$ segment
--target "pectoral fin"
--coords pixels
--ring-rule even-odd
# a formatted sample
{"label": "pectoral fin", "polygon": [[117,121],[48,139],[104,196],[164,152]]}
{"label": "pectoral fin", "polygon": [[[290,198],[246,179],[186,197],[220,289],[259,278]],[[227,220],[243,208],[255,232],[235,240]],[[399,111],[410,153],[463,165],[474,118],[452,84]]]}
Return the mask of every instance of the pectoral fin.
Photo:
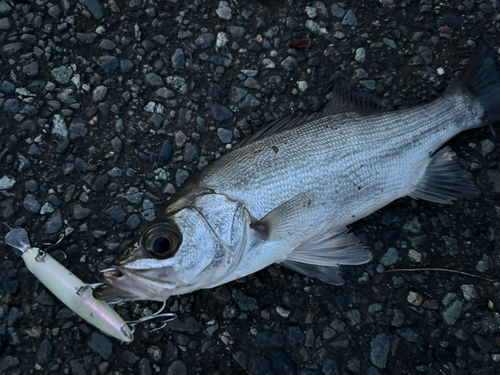
{"label": "pectoral fin", "polygon": [[356,265],[363,264],[371,260],[372,257],[371,252],[359,244],[356,238],[353,234],[347,233],[347,228],[343,227],[339,227],[326,232],[301,244],[292,252],[286,258],[282,265],[295,271],[310,277],[314,277],[330,284],[337,285],[343,284],[343,280],[340,274],[340,270],[339,265]]}
{"label": "pectoral fin", "polygon": [[422,176],[416,185],[415,189],[409,196],[416,199],[422,199],[438,203],[451,204],[453,200],[463,197],[474,197],[479,195],[479,191],[471,181],[467,177],[456,161],[456,155],[449,147],[445,147],[432,156]]}
{"label": "pectoral fin", "polygon": [[292,235],[310,219],[315,210],[314,199],[313,194],[301,193],[272,210],[264,217],[252,226],[263,234],[267,240],[274,241],[280,241]]}

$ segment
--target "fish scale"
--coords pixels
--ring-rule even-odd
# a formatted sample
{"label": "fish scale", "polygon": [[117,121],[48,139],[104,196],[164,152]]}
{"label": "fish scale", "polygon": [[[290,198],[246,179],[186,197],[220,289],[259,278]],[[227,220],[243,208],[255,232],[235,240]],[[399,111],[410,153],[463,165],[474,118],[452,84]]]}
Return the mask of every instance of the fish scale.
{"label": "fish scale", "polygon": [[[397,198],[407,195],[415,177],[415,172],[420,170],[434,151],[463,129],[464,117],[470,126],[480,124],[482,112],[472,115],[464,103],[464,97],[455,93],[423,106],[394,112],[380,113],[374,115],[342,114],[328,116],[283,133],[275,134],[234,151],[226,157],[222,157],[202,172],[201,184],[218,191],[223,191],[232,199],[245,203],[253,217],[260,219],[273,209],[302,192],[313,191],[324,204],[326,217],[319,219],[326,225],[346,225],[367,215]],[[255,149],[262,149],[255,156],[251,157]],[[280,150],[276,153],[273,149],[273,145]]]}

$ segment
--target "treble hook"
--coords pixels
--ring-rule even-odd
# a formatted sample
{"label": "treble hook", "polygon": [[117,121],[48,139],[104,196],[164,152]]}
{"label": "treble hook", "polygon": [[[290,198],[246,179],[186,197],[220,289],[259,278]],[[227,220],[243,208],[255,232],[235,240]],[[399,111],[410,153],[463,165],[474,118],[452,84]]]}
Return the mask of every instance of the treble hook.
{"label": "treble hook", "polygon": [[60,234],[59,238],[56,243],[53,244],[49,243],[43,243],[42,246],[49,246],[42,251],[44,251],[46,252],[61,243],[62,239],[63,240],[65,236],[62,232],[62,234]]}
{"label": "treble hook", "polygon": [[166,306],[166,301],[164,301],[163,304],[159,310],[151,315],[132,321],[126,321],[122,327],[128,324],[133,334],[135,332],[135,328],[138,324],[150,321],[156,319],[160,318],[165,318],[161,327],[155,328],[149,331],[151,333],[162,329],[170,322],[177,318],[177,314],[173,313],[161,313]]}

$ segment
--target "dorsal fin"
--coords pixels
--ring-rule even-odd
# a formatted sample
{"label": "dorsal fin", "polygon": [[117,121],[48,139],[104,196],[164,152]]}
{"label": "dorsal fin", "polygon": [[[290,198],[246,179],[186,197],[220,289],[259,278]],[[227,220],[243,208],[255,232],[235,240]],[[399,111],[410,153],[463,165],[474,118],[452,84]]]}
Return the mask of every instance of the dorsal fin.
{"label": "dorsal fin", "polygon": [[389,108],[383,103],[381,99],[361,89],[356,85],[348,80],[344,74],[340,72],[336,72],[332,77],[334,85],[332,92],[328,96],[331,98],[319,116],[322,117],[342,112],[355,112],[364,114],[388,110]]}
{"label": "dorsal fin", "polygon": [[337,72],[332,77],[334,85],[333,91],[329,94],[330,100],[322,111],[316,114],[304,115],[290,115],[272,122],[262,127],[254,134],[245,138],[234,146],[233,149],[241,147],[251,143],[259,139],[264,138],[276,133],[295,128],[314,120],[342,112],[357,112],[363,114],[367,114],[375,112],[388,110],[389,108],[383,104],[382,100],[360,89],[348,80],[343,73]]}

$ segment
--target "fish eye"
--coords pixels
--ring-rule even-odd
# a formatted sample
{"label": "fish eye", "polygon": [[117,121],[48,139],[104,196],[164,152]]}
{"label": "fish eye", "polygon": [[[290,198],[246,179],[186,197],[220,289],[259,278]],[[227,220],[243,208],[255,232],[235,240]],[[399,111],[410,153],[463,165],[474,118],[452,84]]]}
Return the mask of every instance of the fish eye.
{"label": "fish eye", "polygon": [[142,246],[156,258],[164,259],[172,257],[177,251],[181,243],[181,236],[177,226],[172,223],[164,223],[160,224],[157,224],[149,228],[142,237],[141,240]]}

